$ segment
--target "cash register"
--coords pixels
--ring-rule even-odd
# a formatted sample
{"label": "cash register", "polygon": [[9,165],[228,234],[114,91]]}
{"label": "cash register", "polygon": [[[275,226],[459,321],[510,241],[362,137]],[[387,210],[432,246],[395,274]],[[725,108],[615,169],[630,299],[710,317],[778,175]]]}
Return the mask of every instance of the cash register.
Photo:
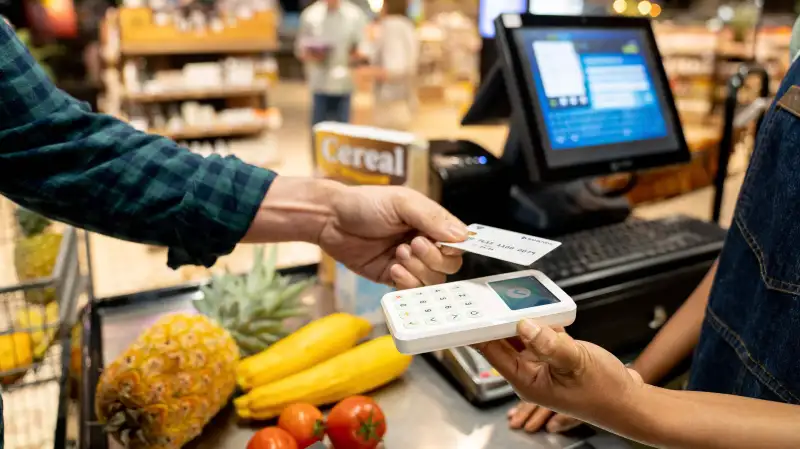
{"label": "cash register", "polygon": [[[690,155],[649,19],[625,17],[554,16],[506,13],[495,19],[498,60],[482,84],[472,106],[463,119],[463,125],[503,122],[509,125],[508,141],[500,159],[470,141],[431,141],[433,186],[438,186],[440,203],[466,223],[479,223],[562,241],[561,247],[532,266],[544,272],[572,296],[578,306],[577,321],[568,329],[574,337],[594,342],[622,357],[635,353],[645,345],[698,284],[721,250],[726,232],[714,224],[685,217],[644,220],[633,218],[624,193],[636,183],[636,171],[690,161]],[[465,347],[429,354],[431,361],[474,403],[481,404],[513,396],[513,391],[477,352]],[[464,267],[452,281],[521,270],[520,266],[466,253]],[[614,191],[602,190],[591,177],[624,173],[631,179],[625,189]]]}

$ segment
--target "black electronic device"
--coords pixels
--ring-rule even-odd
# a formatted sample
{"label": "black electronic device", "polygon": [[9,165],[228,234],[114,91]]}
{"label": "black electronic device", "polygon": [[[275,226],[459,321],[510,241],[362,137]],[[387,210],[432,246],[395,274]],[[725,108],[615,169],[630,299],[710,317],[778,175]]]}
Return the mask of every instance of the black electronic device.
{"label": "black electronic device", "polygon": [[[563,16],[504,13],[495,19],[496,40],[500,58],[481,84],[472,106],[462,120],[462,125],[508,122],[509,133],[504,152],[498,163],[506,168],[501,184],[510,182],[508,212],[503,216],[490,216],[483,222],[515,230],[549,236],[625,221],[630,213],[629,203],[619,192],[600,192],[591,177],[690,161],[690,157],[670,88],[657,48],[649,20],[640,18]],[[487,179],[476,179],[475,188],[486,186]],[[457,208],[450,209],[458,216],[466,212]],[[469,213],[475,213],[474,202]]]}
{"label": "black electronic device", "polygon": [[503,14],[496,19],[497,40],[502,61],[501,66],[512,108],[511,125],[521,154],[518,158],[531,182],[554,182],[584,177],[631,171],[689,161],[690,156],[667,77],[657,48],[650,21],[644,18],[555,16],[523,14]]}

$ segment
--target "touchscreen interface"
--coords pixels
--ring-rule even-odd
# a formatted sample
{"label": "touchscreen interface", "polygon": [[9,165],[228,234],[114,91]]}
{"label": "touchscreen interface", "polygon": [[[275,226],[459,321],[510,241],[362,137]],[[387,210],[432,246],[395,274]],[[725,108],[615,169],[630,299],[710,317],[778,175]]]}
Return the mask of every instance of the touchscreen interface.
{"label": "touchscreen interface", "polygon": [[648,46],[645,32],[633,29],[558,29],[538,28],[518,30],[518,40],[525,48],[551,150],[565,150],[588,147],[613,145],[636,141],[665,138],[669,135],[658,87],[654,83],[653,50]]}
{"label": "touchscreen interface", "polygon": [[511,310],[518,310],[551,304],[560,302],[538,279],[533,276],[527,276],[518,278],[489,282],[488,285],[495,291]]}

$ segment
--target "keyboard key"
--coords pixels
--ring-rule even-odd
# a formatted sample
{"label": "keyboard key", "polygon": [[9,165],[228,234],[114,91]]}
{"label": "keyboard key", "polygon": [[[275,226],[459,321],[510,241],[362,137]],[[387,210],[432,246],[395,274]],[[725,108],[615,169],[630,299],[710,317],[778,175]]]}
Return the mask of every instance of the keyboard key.
{"label": "keyboard key", "polygon": [[441,309],[445,312],[452,312],[456,311],[456,307],[452,304],[448,303],[441,306]]}
{"label": "keyboard key", "polygon": [[412,308],[410,303],[406,301],[402,301],[395,304],[395,308],[396,306],[398,310],[409,310]]}
{"label": "keyboard key", "polygon": [[404,327],[408,329],[418,328],[421,324],[420,320],[415,319],[413,320],[408,320],[404,322]]}
{"label": "keyboard key", "polygon": [[436,316],[430,316],[432,317],[428,317],[425,321],[426,325],[438,325],[442,323],[442,319],[440,317]]}
{"label": "keyboard key", "polygon": [[456,313],[448,313],[446,316],[447,321],[450,322],[456,322],[461,320],[462,316],[463,315],[459,312],[454,312]]}
{"label": "keyboard key", "polygon": [[398,316],[403,320],[408,320],[412,318],[412,314],[410,312],[406,311],[402,311],[398,313]]}
{"label": "keyboard key", "polygon": [[472,309],[466,312],[466,316],[470,318],[478,318],[482,316],[482,315],[481,311]]}
{"label": "keyboard key", "polygon": [[432,315],[435,313],[435,309],[432,307],[428,307],[420,310],[420,314],[421,313],[424,315]]}
{"label": "keyboard key", "polygon": [[473,308],[477,307],[477,303],[476,302],[471,300],[469,300],[461,302],[461,306],[465,308]]}
{"label": "keyboard key", "polygon": [[426,307],[430,306],[433,302],[432,300],[426,299],[421,299],[417,301],[417,304],[421,307]]}

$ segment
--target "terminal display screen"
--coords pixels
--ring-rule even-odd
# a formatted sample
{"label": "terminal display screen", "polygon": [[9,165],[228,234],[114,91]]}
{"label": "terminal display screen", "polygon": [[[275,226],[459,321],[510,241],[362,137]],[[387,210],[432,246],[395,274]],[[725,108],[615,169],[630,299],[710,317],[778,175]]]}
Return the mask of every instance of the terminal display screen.
{"label": "terminal display screen", "polygon": [[518,278],[504,280],[500,281],[490,282],[489,285],[501,298],[511,310],[518,310],[552,304],[560,302],[558,298],[550,291],[534,276],[527,276]]}
{"label": "terminal display screen", "polygon": [[[651,152],[655,153],[676,145],[673,124],[668,116],[663,91],[654,70],[658,67],[644,31],[635,29],[608,29],[522,28],[515,32],[519,48],[526,53],[527,67],[534,86],[534,102],[538,108],[538,119],[543,128],[548,160],[554,165],[567,165],[574,163],[616,158],[622,155],[636,155]],[[576,152],[580,149],[593,149],[595,152]]]}

